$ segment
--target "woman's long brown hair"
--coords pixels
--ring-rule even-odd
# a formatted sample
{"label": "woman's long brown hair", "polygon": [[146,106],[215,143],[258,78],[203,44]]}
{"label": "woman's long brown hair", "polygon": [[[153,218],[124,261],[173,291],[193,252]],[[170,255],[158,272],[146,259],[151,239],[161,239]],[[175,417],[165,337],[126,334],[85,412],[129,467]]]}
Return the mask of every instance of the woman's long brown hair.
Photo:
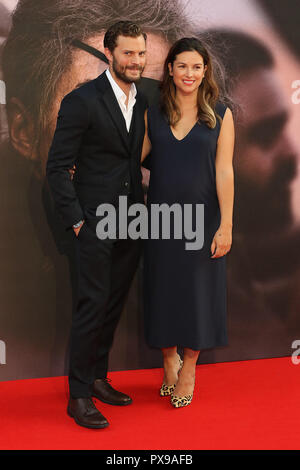
{"label": "woman's long brown hair", "polygon": [[214,77],[211,59],[206,47],[199,39],[193,37],[191,38],[182,38],[175,42],[171,48],[165,61],[163,79],[161,85],[161,107],[171,126],[175,126],[181,118],[180,110],[176,100],[176,87],[170,74],[168,64],[172,66],[178,54],[188,51],[196,51],[202,56],[204,63],[207,67],[206,71],[198,90],[197,100],[198,112],[198,121],[206,123],[208,127],[215,128],[217,117],[221,122],[221,118],[215,113],[215,108],[219,95],[219,90]]}

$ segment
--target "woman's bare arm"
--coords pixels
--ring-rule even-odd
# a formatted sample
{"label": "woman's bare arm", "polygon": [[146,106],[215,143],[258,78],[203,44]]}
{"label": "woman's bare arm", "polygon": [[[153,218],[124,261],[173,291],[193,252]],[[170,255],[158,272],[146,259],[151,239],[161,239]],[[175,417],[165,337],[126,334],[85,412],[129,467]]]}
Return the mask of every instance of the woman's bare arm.
{"label": "woman's bare arm", "polygon": [[221,215],[221,222],[219,228],[214,237],[211,248],[213,254],[212,258],[216,258],[224,255],[230,250],[232,241],[232,226],[233,212],[234,190],[233,156],[235,135],[233,118],[231,110],[227,107],[223,120],[218,140],[216,158],[216,185]]}

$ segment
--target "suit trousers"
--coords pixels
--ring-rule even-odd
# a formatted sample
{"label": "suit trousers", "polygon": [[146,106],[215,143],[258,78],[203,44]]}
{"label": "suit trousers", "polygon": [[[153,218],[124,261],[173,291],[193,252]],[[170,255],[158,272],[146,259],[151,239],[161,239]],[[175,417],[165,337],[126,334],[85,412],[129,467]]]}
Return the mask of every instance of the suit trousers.
{"label": "suit trousers", "polygon": [[85,222],[75,240],[76,248],[76,259],[78,271],[78,286],[77,307],[74,312],[72,320],[70,344],[70,358],[69,381],[70,394],[72,398],[85,398],[91,396],[91,386],[96,379],[106,377],[108,368],[108,358],[114,335],[132,281],[139,262],[142,244],[140,239],[136,240],[129,239],[103,240],[98,239],[95,230]]}

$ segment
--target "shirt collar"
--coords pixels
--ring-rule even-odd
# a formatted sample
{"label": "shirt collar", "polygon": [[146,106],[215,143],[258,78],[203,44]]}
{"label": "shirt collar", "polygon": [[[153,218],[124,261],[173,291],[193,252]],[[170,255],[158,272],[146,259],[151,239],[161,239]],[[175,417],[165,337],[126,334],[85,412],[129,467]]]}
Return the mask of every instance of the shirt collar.
{"label": "shirt collar", "polygon": [[[107,77],[112,87],[116,97],[118,101],[120,100],[124,102],[125,102],[126,98],[126,95],[122,89],[121,89],[112,76],[109,70],[107,68],[106,73]],[[131,86],[129,94],[129,100],[134,99],[137,93],[136,87],[134,83],[132,83]]]}

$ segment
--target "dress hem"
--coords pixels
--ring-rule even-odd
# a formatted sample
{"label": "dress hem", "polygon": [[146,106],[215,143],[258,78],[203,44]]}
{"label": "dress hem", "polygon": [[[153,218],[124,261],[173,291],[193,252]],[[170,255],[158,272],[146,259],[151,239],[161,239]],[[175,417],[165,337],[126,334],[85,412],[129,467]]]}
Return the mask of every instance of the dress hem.
{"label": "dress hem", "polygon": [[190,345],[176,344],[160,345],[159,346],[157,345],[150,344],[150,342],[147,342],[147,343],[150,348],[154,348],[159,349],[175,347],[182,348],[188,348],[193,350],[198,351],[205,349],[212,349],[216,348],[229,346],[229,342],[227,341],[225,341],[225,342],[212,345],[207,345],[199,347],[193,347]]}

